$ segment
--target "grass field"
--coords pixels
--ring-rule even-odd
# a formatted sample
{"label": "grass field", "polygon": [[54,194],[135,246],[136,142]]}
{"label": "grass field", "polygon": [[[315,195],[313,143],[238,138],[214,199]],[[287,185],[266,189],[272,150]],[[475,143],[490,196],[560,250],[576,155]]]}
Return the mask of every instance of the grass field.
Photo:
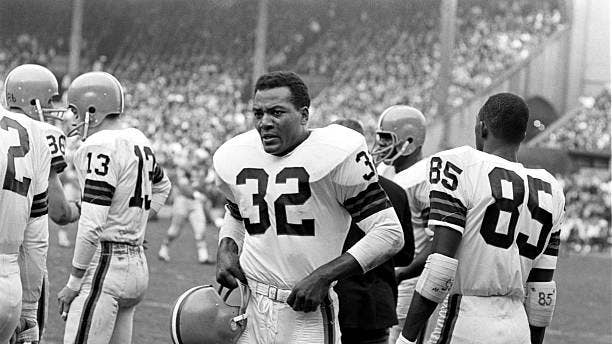
{"label": "grass field", "polygon": [[[612,260],[610,256],[584,256],[572,255],[560,259],[558,271],[555,276],[559,287],[556,313],[552,325],[547,331],[545,343],[552,344],[561,344],[612,343]],[[138,344],[166,344],[171,343],[169,332],[170,307],[176,297],[182,292],[190,287],[200,284],[214,284],[214,266],[197,264],[193,233],[187,228],[171,248],[171,262],[166,263],[158,261],[156,254],[168,225],[167,218],[149,224],[146,237],[149,248],[146,252],[149,264],[150,276],[149,288],[144,301],[138,306],[135,317],[133,343]],[[48,263],[51,286],[49,317],[45,343],[50,344],[62,343],[64,324],[57,312],[56,296],[59,288],[65,284],[68,277],[73,248],[58,248],[55,227],[51,227]],[[210,225],[211,231],[206,235],[211,254],[215,253],[217,234]],[[76,235],[72,229],[71,240]]]}

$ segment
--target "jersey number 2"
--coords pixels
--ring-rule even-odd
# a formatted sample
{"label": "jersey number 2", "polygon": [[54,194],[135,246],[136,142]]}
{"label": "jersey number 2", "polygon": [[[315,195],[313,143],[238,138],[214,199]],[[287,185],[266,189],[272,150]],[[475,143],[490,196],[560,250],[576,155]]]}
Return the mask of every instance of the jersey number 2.
{"label": "jersey number 2", "polygon": [[[480,230],[483,239],[490,245],[506,249],[512,245],[519,215],[519,207],[523,202],[525,190],[523,179],[516,172],[496,167],[488,175],[493,197],[496,201],[487,207]],[[536,246],[528,243],[529,236],[521,232],[517,235],[516,240],[520,255],[534,260],[544,249],[546,239],[552,228],[552,214],[539,206],[539,191],[552,195],[551,184],[542,180],[527,175],[529,192],[528,197],[528,206],[532,219],[542,223],[542,225]],[[496,231],[501,211],[511,214],[506,234]],[[512,199],[505,198],[502,193],[502,181],[509,182],[512,188]]]}
{"label": "jersey number 2", "polygon": [[23,181],[19,181],[16,179],[15,166],[15,158],[24,157],[29,151],[29,136],[26,129],[18,122],[8,117],[3,117],[0,121],[0,127],[8,132],[10,127],[17,130],[19,139],[19,146],[10,146],[7,153],[7,165],[6,172],[3,183],[3,189],[14,192],[22,196],[26,196],[31,182],[31,178],[23,177]]}
{"label": "jersey number 2", "polygon": [[[274,204],[277,235],[315,236],[314,223],[314,219],[304,219],[299,223],[289,223],[287,217],[286,206],[302,205],[311,197],[311,191],[309,181],[309,175],[303,167],[286,167],[278,173],[275,180],[276,184],[286,184],[288,179],[297,179],[298,188],[298,192],[289,194],[282,194],[275,200]],[[259,213],[259,223],[254,223],[248,218],[244,219],[246,229],[250,235],[263,234],[270,226],[270,220],[268,212],[268,205],[265,199],[269,177],[264,169],[256,168],[245,168],[237,175],[236,180],[237,185],[244,185],[248,179],[257,180],[257,193],[252,196],[253,205],[258,207]]]}

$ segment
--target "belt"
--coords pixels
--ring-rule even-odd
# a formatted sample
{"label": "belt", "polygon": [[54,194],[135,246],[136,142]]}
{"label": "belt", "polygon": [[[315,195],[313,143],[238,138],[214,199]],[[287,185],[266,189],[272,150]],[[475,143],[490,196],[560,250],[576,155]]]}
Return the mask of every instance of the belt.
{"label": "belt", "polygon": [[253,293],[265,296],[274,301],[281,302],[286,302],[292,290],[282,289],[275,286],[249,279],[248,278],[248,283],[249,287]]}
{"label": "belt", "polygon": [[111,249],[114,253],[136,253],[141,252],[142,248],[142,246],[138,245],[134,245],[127,243],[120,242],[106,241],[102,241],[101,244],[102,246],[107,245],[109,245]]}

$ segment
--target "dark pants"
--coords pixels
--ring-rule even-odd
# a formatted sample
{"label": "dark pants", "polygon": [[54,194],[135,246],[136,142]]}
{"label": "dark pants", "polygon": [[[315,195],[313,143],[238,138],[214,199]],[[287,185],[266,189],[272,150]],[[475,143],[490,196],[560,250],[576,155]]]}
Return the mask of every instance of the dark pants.
{"label": "dark pants", "polygon": [[388,344],[389,329],[366,330],[355,328],[342,328],[342,344]]}

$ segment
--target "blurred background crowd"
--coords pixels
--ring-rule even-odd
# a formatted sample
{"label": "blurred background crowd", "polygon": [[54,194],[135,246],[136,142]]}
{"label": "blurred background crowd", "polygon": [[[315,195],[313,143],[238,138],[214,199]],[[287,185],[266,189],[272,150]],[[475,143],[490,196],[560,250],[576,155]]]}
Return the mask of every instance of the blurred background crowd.
{"label": "blurred background crowd", "polygon": [[[150,0],[144,7],[142,1],[88,2],[82,36],[82,70],[106,70],[119,78],[126,90],[126,116],[130,124],[139,128],[152,140],[157,157],[172,177],[179,171],[189,171],[195,182],[206,188],[213,203],[218,205],[210,167],[212,154],[225,140],[249,128],[249,101],[251,94],[251,58],[253,54],[256,1],[213,0],[198,2],[183,0],[170,1]],[[292,69],[305,76],[312,86],[311,122],[318,127],[341,117],[357,118],[365,124],[368,138],[372,141],[378,115],[388,106],[401,103],[419,108],[431,123],[438,112],[433,94],[440,67],[439,5],[399,0],[380,1],[348,0],[270,1],[267,69]],[[549,37],[565,27],[567,20],[558,0],[522,1],[465,0],[458,3],[456,41],[452,56],[452,75],[447,110],[452,112],[492,83],[500,74],[529,57],[532,50]],[[37,3],[37,10],[25,16],[6,16],[0,24],[3,34],[0,44],[0,77],[4,78],[9,70],[22,63],[48,64],[67,55],[71,16],[61,6],[66,0]],[[562,176],[567,194],[567,239],[580,245],[580,251],[603,242],[610,245],[610,173],[581,173]],[[548,131],[540,144],[545,147],[594,152],[610,152],[610,89],[605,87],[597,97],[581,99],[582,107]],[[29,0],[24,0],[21,9],[27,12]],[[70,80],[62,80],[62,88],[66,87]]]}

